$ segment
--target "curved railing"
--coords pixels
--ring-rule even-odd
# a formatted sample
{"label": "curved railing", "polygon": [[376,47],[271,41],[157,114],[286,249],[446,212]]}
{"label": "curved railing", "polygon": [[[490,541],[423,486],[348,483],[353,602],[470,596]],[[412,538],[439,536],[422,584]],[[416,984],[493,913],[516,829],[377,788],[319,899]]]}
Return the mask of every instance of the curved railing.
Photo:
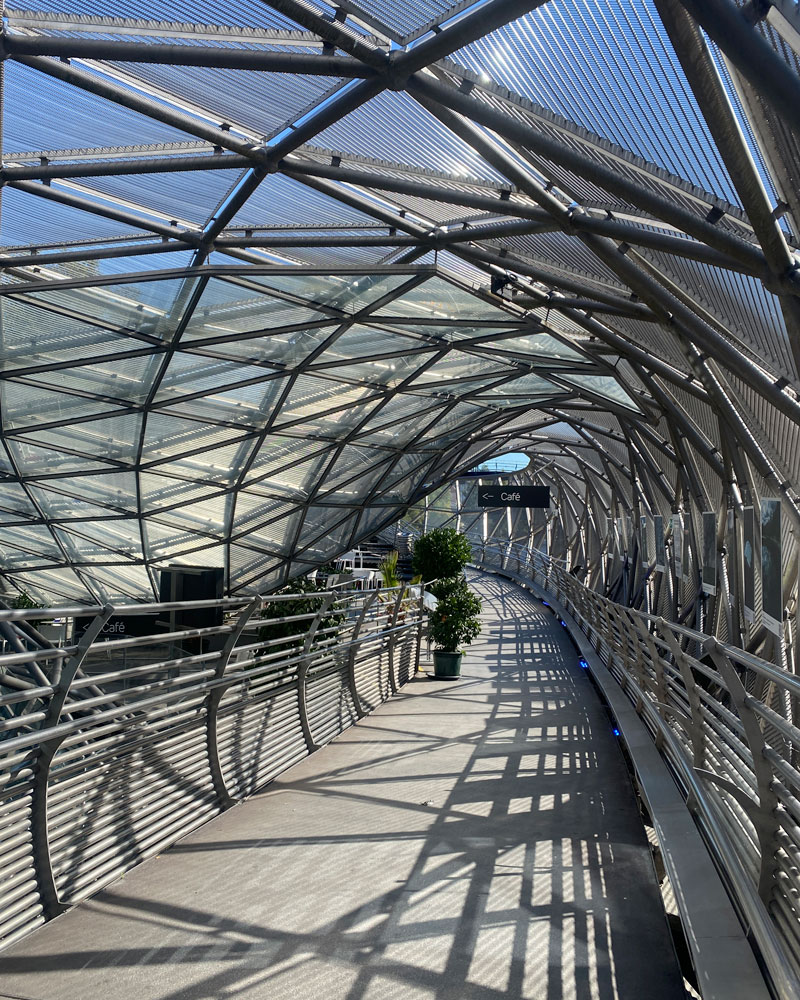
{"label": "curved railing", "polygon": [[[387,699],[415,671],[423,616],[421,597],[401,587],[367,591],[342,591],[169,604],[0,611],[0,942],[6,945],[160,851],[231,804],[247,796]],[[78,640],[53,646],[39,632],[56,619],[80,619],[83,630]],[[149,634],[119,636],[121,624]],[[142,630],[134,623],[155,615]]]}
{"label": "curved railing", "polygon": [[476,564],[534,584],[555,598],[575,621],[636,708],[679,783],[750,936],[758,948],[780,1000],[797,1000],[800,969],[800,730],[794,723],[800,716],[800,678],[713,637],[615,603],[589,589],[543,553],[515,544],[476,544],[473,555]]}

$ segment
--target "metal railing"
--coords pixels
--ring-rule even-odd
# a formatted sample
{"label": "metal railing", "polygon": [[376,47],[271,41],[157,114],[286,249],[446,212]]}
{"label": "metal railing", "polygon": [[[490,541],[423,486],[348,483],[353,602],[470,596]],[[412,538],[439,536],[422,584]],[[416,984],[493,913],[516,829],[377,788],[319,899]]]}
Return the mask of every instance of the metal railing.
{"label": "metal railing", "polygon": [[[320,747],[396,692],[418,666],[423,614],[421,594],[402,587],[364,591],[342,590],[170,604],[0,611],[0,896],[0,943],[8,944],[163,849],[233,803],[247,797],[299,759]],[[78,617],[86,627],[71,644],[51,646],[31,624]],[[117,638],[120,621],[151,614],[160,631]]]}
{"label": "metal railing", "polygon": [[757,947],[780,1000],[795,1000],[800,994],[800,754],[800,678],[713,637],[615,603],[586,587],[546,554],[512,543],[478,543],[473,550],[474,563],[525,583],[532,582],[556,600],[576,622],[645,723],[678,782],[750,937]]}

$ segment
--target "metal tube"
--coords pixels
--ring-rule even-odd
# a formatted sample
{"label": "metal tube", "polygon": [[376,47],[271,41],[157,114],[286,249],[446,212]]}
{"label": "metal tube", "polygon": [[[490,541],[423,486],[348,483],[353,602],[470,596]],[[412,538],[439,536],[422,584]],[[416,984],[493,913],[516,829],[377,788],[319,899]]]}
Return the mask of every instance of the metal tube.
{"label": "metal tube", "polygon": [[34,165],[7,164],[0,171],[0,179],[7,182],[18,180],[42,180],[58,178],[73,178],[115,176],[206,170],[244,169],[252,165],[252,158],[233,153],[210,152],[205,154],[131,158],[111,160],[98,159],[81,162],[50,162]]}
{"label": "metal tube", "polygon": [[[562,228],[553,223],[552,216],[539,207],[528,206],[508,198],[507,192],[500,191],[494,196],[469,193],[437,183],[403,180],[373,172],[348,167],[302,160],[299,156],[290,156],[280,162],[279,169],[290,177],[306,176],[326,178],[349,184],[472,208],[502,216],[513,216],[541,222],[543,232]],[[745,265],[731,256],[699,242],[646,229],[633,223],[613,218],[598,218],[592,215],[574,215],[569,223],[574,232],[591,232],[638,246],[646,247],[758,277],[764,269]]]}
{"label": "metal tube", "polygon": [[188,66],[257,71],[284,74],[296,74],[356,78],[375,76],[376,70],[355,59],[344,56],[239,48],[228,46],[208,46],[126,41],[58,36],[6,34],[2,42],[6,57],[15,59],[19,56],[56,56],[61,58]]}
{"label": "metal tube", "polygon": [[683,6],[715,42],[741,74],[750,82],[757,92],[762,93],[796,132],[800,134],[800,79],[747,18],[743,10],[727,0],[680,0]]}
{"label": "metal tube", "polygon": [[198,118],[156,102],[99,76],[76,68],[66,63],[39,56],[20,57],[17,61],[38,71],[169,125],[189,134],[194,135],[224,149],[228,149],[258,162],[264,162],[267,158],[266,149],[250,142],[236,137],[228,130],[207,124]]}
{"label": "metal tube", "polygon": [[156,233],[163,237],[190,246],[198,245],[202,237],[200,233],[195,233],[175,226],[157,222],[148,216],[140,216],[114,207],[109,203],[95,202],[60,188],[56,189],[44,184],[28,181],[13,181],[9,186],[21,191],[115,221],[127,226]]}
{"label": "metal tube", "polygon": [[747,266],[764,270],[766,263],[763,254],[757,247],[714,226],[695,214],[651,191],[566,144],[498,111],[487,103],[465,94],[453,87],[423,76],[418,75],[409,80],[407,89],[413,96],[438,103],[494,131],[524,148],[553,161],[659,218],[723,253],[728,254]]}

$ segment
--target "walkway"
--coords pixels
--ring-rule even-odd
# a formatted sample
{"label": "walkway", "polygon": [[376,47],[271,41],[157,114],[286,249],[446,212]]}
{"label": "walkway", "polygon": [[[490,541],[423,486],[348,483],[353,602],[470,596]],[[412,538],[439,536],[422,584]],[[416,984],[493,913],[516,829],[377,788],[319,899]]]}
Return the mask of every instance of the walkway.
{"label": "walkway", "polygon": [[558,622],[514,585],[486,575],[476,581],[485,602],[483,637],[470,648],[459,683],[415,679],[397,697],[331,744],[287,772],[261,794],[216,819],[166,852],[0,956],[0,994],[37,1000],[285,1000],[517,1000],[684,1000],[642,826],[623,760],[593,688]]}

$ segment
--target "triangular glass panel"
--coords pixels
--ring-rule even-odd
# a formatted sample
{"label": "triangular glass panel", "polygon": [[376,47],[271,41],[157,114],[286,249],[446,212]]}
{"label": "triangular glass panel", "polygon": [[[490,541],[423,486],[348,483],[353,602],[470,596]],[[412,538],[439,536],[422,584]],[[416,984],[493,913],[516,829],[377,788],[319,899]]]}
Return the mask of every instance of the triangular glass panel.
{"label": "triangular glass panel", "polygon": [[372,507],[365,510],[357,527],[357,538],[367,538],[377,530],[390,524],[402,515],[404,507],[400,506],[385,505]]}
{"label": "triangular glass panel", "polygon": [[155,378],[164,360],[159,354],[154,356],[116,359],[96,364],[88,364],[60,370],[58,374],[58,384],[65,389],[71,389],[91,395],[105,397],[112,402],[129,403],[143,403],[147,398]]}
{"label": "triangular glass panel", "polygon": [[503,405],[508,401],[509,405],[517,405],[526,398],[537,400],[542,398],[561,394],[561,388],[536,374],[527,374],[495,386],[482,389],[476,387],[480,397],[490,398],[495,405]]}
{"label": "triangular glass panel", "polygon": [[321,327],[302,328],[282,333],[273,333],[267,336],[247,337],[237,334],[235,339],[228,340],[206,346],[192,342],[192,350],[207,357],[221,357],[245,364],[265,361],[274,363],[281,368],[294,368],[302,362],[331,336],[336,329],[336,325],[329,324]]}
{"label": "triangular glass panel", "polygon": [[184,477],[202,481],[218,483],[228,486],[234,483],[238,477],[241,469],[254,445],[254,441],[250,439],[226,446],[210,449],[199,448],[196,452],[166,459],[163,463],[156,466],[157,470],[168,476]]}
{"label": "triangular glass panel", "polygon": [[404,335],[402,330],[387,329],[362,323],[353,323],[339,334],[331,345],[315,360],[314,365],[374,358],[378,355],[393,353],[412,355],[414,351],[419,351],[417,363],[422,364],[428,355],[437,349],[425,344],[416,338]]}
{"label": "triangular glass panel", "polygon": [[161,511],[148,515],[148,522],[155,521],[163,525],[174,526],[189,531],[217,536],[222,535],[227,530],[233,499],[232,492],[219,492],[212,496],[206,496],[200,501],[190,504],[182,504],[165,511]]}
{"label": "triangular glass panel", "polygon": [[[295,381],[287,399],[282,406],[276,429],[292,421],[314,417],[326,411],[340,411],[344,409],[352,411],[352,423],[356,423],[360,416],[361,404],[368,399],[375,399],[375,393],[373,389],[366,387],[344,385],[331,380],[300,375]],[[347,417],[340,412],[331,413],[329,420],[338,425],[348,423]]]}
{"label": "triangular glass panel", "polygon": [[341,517],[340,512],[331,510],[320,510],[311,508],[308,513],[298,542],[297,549],[305,559],[312,558],[320,562],[331,559],[343,551],[351,537],[355,523],[355,514],[352,513],[338,523],[334,522]]}
{"label": "triangular glass panel", "polygon": [[545,332],[541,332],[522,336],[512,335],[508,337],[488,343],[484,349],[500,354],[509,353],[529,358],[533,361],[544,360],[573,361],[579,364],[593,364],[592,360]]}
{"label": "triangular glass panel", "polygon": [[4,529],[3,536],[4,542],[30,552],[36,553],[40,556],[58,560],[63,562],[64,560],[59,548],[51,532],[45,525],[10,526]]}
{"label": "triangular glass panel", "polygon": [[351,479],[346,479],[331,489],[327,489],[319,495],[319,502],[326,505],[337,504],[351,506],[360,504],[381,482],[390,465],[391,460],[386,457],[381,464]]}
{"label": "triangular glass panel", "polygon": [[244,274],[247,284],[215,278],[209,280],[190,319],[183,336],[184,340],[191,341],[230,337],[240,334],[264,332],[289,326],[298,326],[331,319],[329,315],[301,303],[295,303],[279,298],[253,287],[254,283],[261,283],[261,276]]}
{"label": "triangular glass panel", "polygon": [[[126,511],[137,512],[136,476],[131,472],[109,472],[98,474],[71,477],[61,477],[52,483],[52,489],[91,503],[106,507],[112,511]],[[86,465],[85,461],[81,464]]]}
{"label": "triangular glass panel", "polygon": [[355,314],[381,298],[406,284],[414,277],[413,273],[377,273],[313,275],[306,274],[258,275],[253,278],[268,287],[284,292],[320,306],[348,314]]}
{"label": "triangular glass panel", "polygon": [[68,520],[72,519],[83,522],[90,522],[111,516],[118,508],[113,511],[106,507],[92,503],[86,500],[67,495],[59,491],[63,480],[48,481],[42,486],[29,485],[29,489],[36,500],[45,517],[55,520]]}
{"label": "triangular glass panel", "polygon": [[79,533],[96,543],[106,547],[110,552],[119,553],[135,558],[142,558],[141,543],[141,534],[138,519],[127,517],[93,522],[80,528],[76,526],[66,529],[74,533]]}
{"label": "triangular glass panel", "polygon": [[[372,159],[395,161],[401,148],[404,164],[452,175],[460,179],[476,178],[498,181],[504,180],[470,145],[441,123],[408,94],[402,92],[384,91],[315,137],[315,146]],[[444,6],[436,4],[437,14]]]}
{"label": "triangular glass panel", "polygon": [[88,358],[130,350],[136,347],[127,336],[119,335],[99,326],[82,322],[79,318],[47,309],[9,295],[0,298],[0,343],[2,347],[0,366],[7,372],[18,371],[70,361],[82,363]]}
{"label": "triangular glass panel", "polygon": [[284,555],[288,555],[292,545],[300,513],[296,512],[287,517],[274,521],[253,531],[237,531],[232,537],[240,541],[246,540],[246,544],[256,547],[261,543],[272,552],[279,552]]}
{"label": "triangular glass panel", "polygon": [[[182,131],[46,75],[20,63],[10,63],[4,70],[4,94],[3,141],[4,153],[38,150],[80,149],[184,142],[193,137]],[[70,10],[70,0],[62,0],[61,10]],[[31,97],[35,93],[36,113],[31,113]],[[72,13],[78,13],[79,4],[72,3]],[[86,8],[80,7],[80,13],[94,13]],[[53,233],[50,241],[64,238]],[[120,9],[117,16],[130,16]]]}
{"label": "triangular glass panel", "polygon": [[88,604],[95,604],[100,594],[90,592],[74,570],[67,568],[55,568],[46,570],[30,571],[13,575],[15,582],[30,594],[48,604],[64,605],[65,600],[71,604],[78,601]]}
{"label": "triangular glass panel", "polygon": [[295,505],[279,500],[257,495],[253,495],[246,490],[239,490],[236,494],[235,498],[233,526],[235,531],[242,530],[250,531],[258,528],[265,523],[271,520],[287,516],[291,513]]}
{"label": "triangular glass panel", "polygon": [[3,560],[3,569],[7,572],[15,570],[28,570],[41,567],[68,562],[68,556],[61,554],[57,556],[40,551],[30,546],[21,547],[4,539],[2,552]]}
{"label": "triangular glass panel", "polygon": [[412,322],[417,319],[428,320],[453,320],[473,324],[482,320],[494,320],[507,323],[515,319],[512,315],[442,277],[433,276],[373,313],[375,317],[386,316],[407,318]]}
{"label": "triangular glass panel", "polygon": [[45,304],[119,332],[130,332],[160,339],[171,335],[195,286],[197,278],[193,277],[137,281],[106,285],[33,291],[27,294],[32,302]]}
{"label": "triangular glass panel", "polygon": [[[309,74],[293,78],[291,86],[287,86],[286,76],[280,73],[215,67],[164,65],[139,62],[125,65],[126,72],[147,92],[153,88],[175,95],[177,100],[201,107],[210,120],[230,122],[238,131],[244,131],[255,136],[269,136],[283,129],[287,121],[300,117],[309,106],[323,101],[341,81],[322,75]],[[291,203],[291,194],[281,185],[277,190],[269,183],[275,178],[283,179],[282,175],[268,174],[262,184],[267,205],[279,204],[288,197]],[[227,15],[217,14],[213,23],[228,23]],[[197,10],[191,10],[192,21],[198,14]],[[147,31],[141,31],[142,36],[147,37]],[[257,51],[265,51],[260,45]]]}
{"label": "triangular glass panel", "polygon": [[39,197],[28,192],[5,186],[3,193],[3,211],[0,220],[0,244],[4,247],[21,247],[30,245],[49,244],[54,241],[75,242],[140,237],[147,231],[143,228],[138,228],[82,210],[72,206]]}
{"label": "triangular glass panel", "polygon": [[275,472],[316,456],[330,456],[331,447],[328,443],[306,440],[301,437],[288,437],[270,433],[264,438],[244,480],[250,488],[256,488],[261,481]]}
{"label": "triangular glass panel", "polygon": [[[282,391],[283,377],[275,377],[275,370],[265,367],[241,364],[236,362],[175,353],[158,389],[155,401],[156,406],[176,413],[180,417],[186,415],[210,420],[231,421],[242,427],[262,425]],[[195,394],[203,394],[194,399],[184,398]]]}
{"label": "triangular glass panel", "polygon": [[292,500],[302,501],[316,485],[329,460],[328,452],[304,462],[297,462],[271,472],[268,477],[259,476],[258,483],[259,490],[264,493],[274,494]]}
{"label": "triangular glass panel", "polygon": [[106,600],[140,601],[143,597],[150,601],[158,599],[158,594],[154,592],[150,578],[144,566],[129,564],[120,564],[105,568],[101,566],[91,566],[88,571],[91,578],[102,590]]}
{"label": "triangular glass panel", "polygon": [[161,560],[174,557],[209,545],[213,540],[206,535],[187,531],[175,526],[164,525],[149,518],[143,523],[150,557],[155,560]]}
{"label": "triangular glass panel", "polygon": [[2,381],[0,385],[0,405],[3,415],[3,423],[6,430],[25,428],[30,429],[42,424],[58,421],[66,423],[94,414],[119,412],[119,408],[107,402],[61,392],[57,389],[53,389],[23,381]]}
{"label": "triangular glass panel", "polygon": [[[210,170],[123,175],[83,179],[81,185],[88,192],[96,192],[100,196],[139,206],[155,216],[166,216],[179,222],[203,226],[242,174],[241,170]],[[209,161],[214,154],[208,154]]]}
{"label": "triangular glass panel", "polygon": [[90,469],[112,469],[111,464],[91,456],[71,455],[21,439],[8,438],[5,443],[20,474],[24,476],[33,476],[47,474],[67,474],[86,471]]}
{"label": "triangular glass panel", "polygon": [[575,373],[570,373],[559,377],[580,389],[584,389],[593,394],[622,405],[639,413],[639,408],[620,383],[611,376],[587,375]]}
{"label": "triangular glass panel", "polygon": [[201,498],[214,494],[216,490],[207,486],[148,472],[140,472],[139,478],[142,508],[144,512],[150,512],[197,501]]}
{"label": "triangular glass panel", "polygon": [[[468,378],[473,389],[479,390],[483,383],[490,382],[502,377],[515,374],[515,368],[498,360],[471,355],[452,349],[448,354],[431,366],[427,368],[408,387],[413,389],[429,388],[444,392],[449,392],[451,383]],[[479,376],[481,381],[476,380]]]}
{"label": "triangular glass panel", "polygon": [[118,463],[132,463],[137,457],[142,420],[142,413],[128,413],[122,415],[95,419],[56,428],[51,428],[36,432],[30,431],[16,439],[54,448],[62,448],[82,454],[91,459],[97,457]]}
{"label": "triangular glass panel", "polygon": [[148,416],[144,437],[143,460],[149,463],[157,462],[206,448],[220,447],[233,438],[237,438],[241,435],[234,429],[182,418],[154,410]]}
{"label": "triangular glass panel", "polygon": [[233,219],[232,225],[237,227],[303,229],[322,227],[352,227],[362,231],[366,226],[375,230],[376,224],[373,217],[345,204],[341,201],[300,183],[280,172],[270,173]]}
{"label": "triangular glass panel", "polygon": [[72,563],[106,563],[111,559],[117,558],[121,555],[141,559],[141,545],[137,523],[127,522],[128,532],[124,527],[118,527],[119,522],[102,522],[103,530],[97,531],[97,524],[87,525],[85,531],[72,530],[68,527],[55,526],[54,530],[64,547],[70,554]]}
{"label": "triangular glass panel", "polygon": [[9,519],[14,520],[25,517],[39,517],[36,508],[21,485],[4,481],[0,487],[0,511],[9,515]]}
{"label": "triangular glass panel", "polygon": [[374,419],[369,421],[357,436],[358,444],[388,445],[397,450],[403,449],[423,430],[439,417],[449,404],[449,399],[433,399],[428,393],[411,394],[396,396]]}
{"label": "triangular glass panel", "polygon": [[384,450],[365,447],[359,444],[345,446],[336,456],[335,460],[326,475],[324,485],[325,489],[334,487],[343,482],[368,470],[387,459],[387,455]]}

